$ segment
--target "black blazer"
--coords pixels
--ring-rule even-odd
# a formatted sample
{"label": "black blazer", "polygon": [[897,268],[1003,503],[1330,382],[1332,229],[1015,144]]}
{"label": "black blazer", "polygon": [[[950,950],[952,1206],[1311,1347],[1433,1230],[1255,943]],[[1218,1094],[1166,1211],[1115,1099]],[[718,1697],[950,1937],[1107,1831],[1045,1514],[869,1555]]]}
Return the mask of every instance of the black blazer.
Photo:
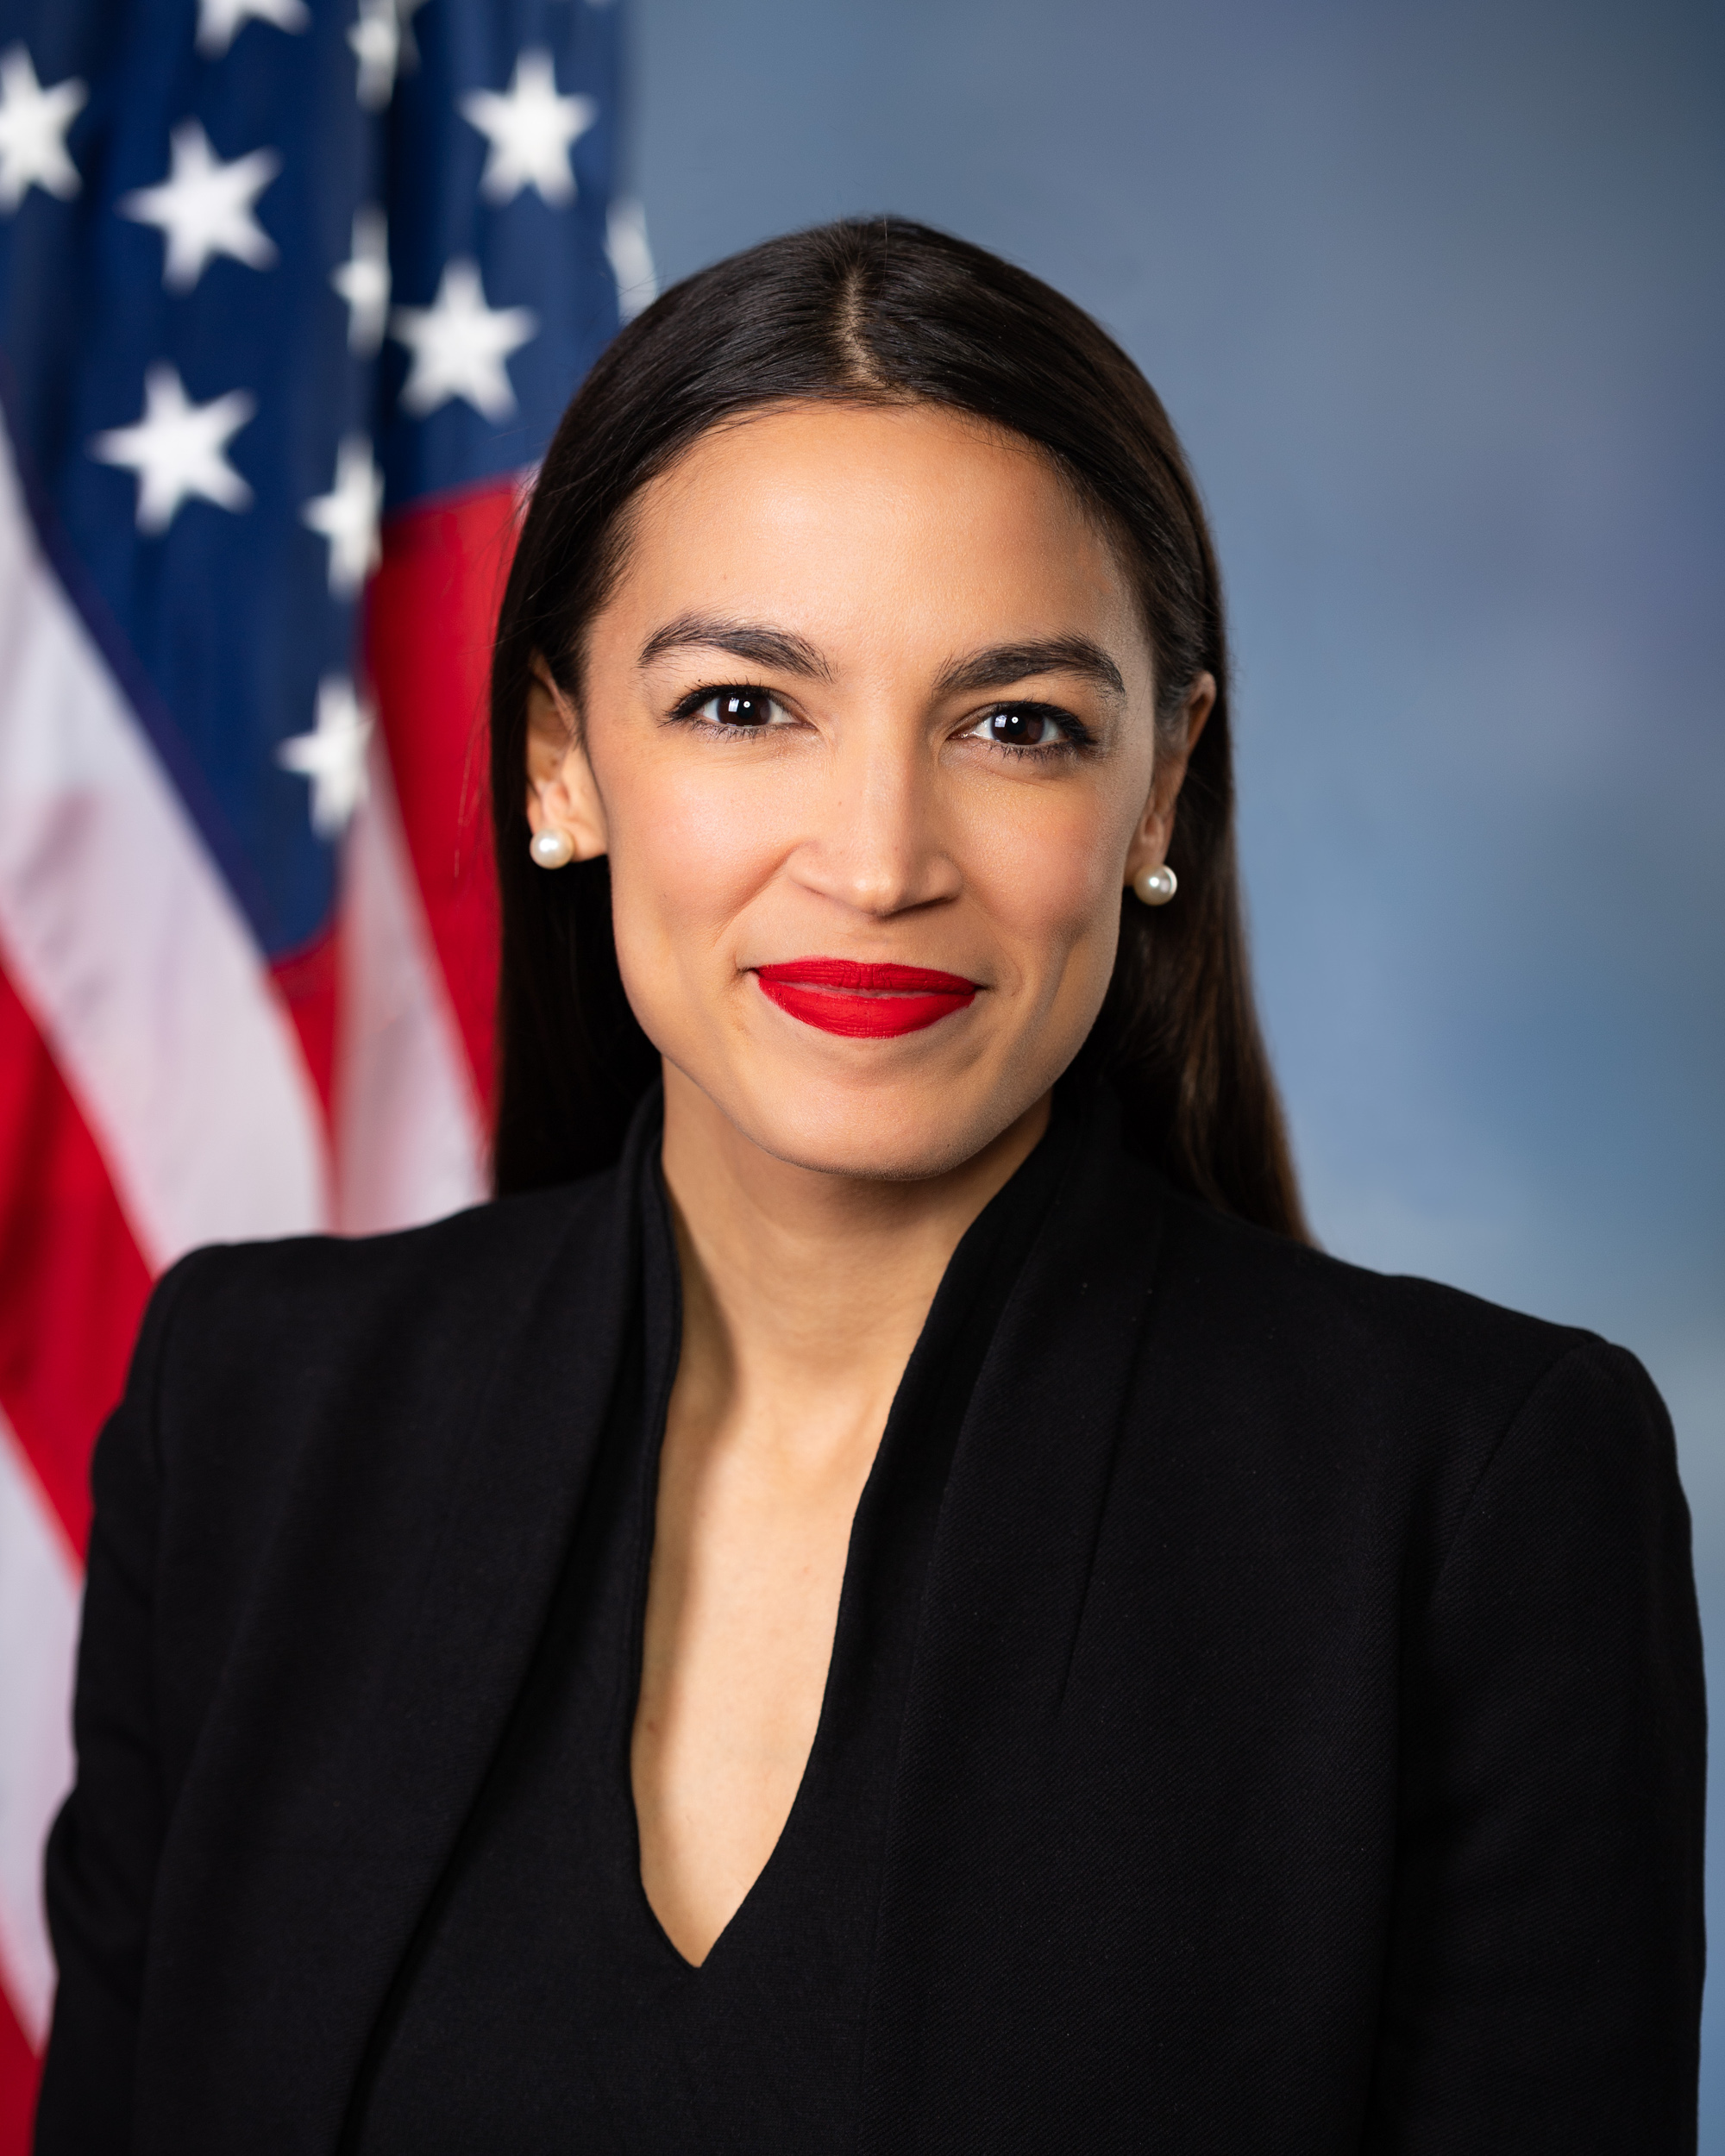
{"label": "black blazer", "polygon": [[[1128,1160],[1095,1113],[997,1331],[962,1431],[932,1557],[883,1871],[860,2104],[859,2151],[1416,2153],[1692,2150],[1702,1966],[1703,1689],[1687,1520],[1664,1410],[1628,1354],[1423,1282],[1375,1276],[1220,1217]],[[52,1838],[47,1888],[61,1978],[37,2129],[41,2156],[304,2156],[335,2151],[373,2021],[492,1754],[533,1649],[578,1507],[621,1351],[637,1232],[625,1169],[392,1237],[210,1250],[179,1264],[151,1303],[125,1401],[101,1439],[77,1708],[79,1779]]]}

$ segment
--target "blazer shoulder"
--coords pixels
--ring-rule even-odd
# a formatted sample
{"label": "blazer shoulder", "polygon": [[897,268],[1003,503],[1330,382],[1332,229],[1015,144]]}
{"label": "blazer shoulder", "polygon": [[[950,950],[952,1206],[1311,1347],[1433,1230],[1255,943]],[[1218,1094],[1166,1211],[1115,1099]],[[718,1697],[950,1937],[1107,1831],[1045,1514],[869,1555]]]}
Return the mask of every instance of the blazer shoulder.
{"label": "blazer shoulder", "polygon": [[1622,1356],[1590,1332],[1537,1318],[1422,1277],[1380,1273],[1223,1214],[1197,1200],[1176,1194],[1170,1205],[1170,1232],[1162,1270],[1175,1294],[1226,1301],[1234,1318],[1276,1358],[1316,1357],[1368,1382],[1376,1373],[1397,1382],[1527,1392],[1562,1359],[1579,1351]]}
{"label": "blazer shoulder", "polygon": [[147,1568],[161,1583],[161,1621],[176,1626],[187,1667],[204,1668],[238,1622],[265,1553],[289,1520],[303,1514],[319,1548],[329,1543],[336,1524],[406,1566],[435,1532],[436,1508],[493,1395],[543,1333],[548,1294],[575,1327],[614,1328],[618,1276],[629,1252],[616,1170],[579,1183],[484,1205],[422,1227],[368,1238],[316,1237],[203,1248],[187,1255],[157,1283],[140,1334],[124,1399],[99,1439],[91,1469],[97,1535],[152,1549]]}
{"label": "blazer shoulder", "polygon": [[1383,1275],[1227,1218],[1199,1201],[1176,1195],[1170,1203],[1157,1281],[1164,1386],[1200,1413],[1213,1443],[1261,1469],[1260,1486],[1326,1493],[1342,1518],[1396,1526],[1391,1540],[1408,1545],[1406,1580],[1429,1590],[1477,1495],[1490,1489],[1500,1463],[1537,1461],[1556,1506],[1588,1459],[1611,1460],[1622,1482],[1659,1507],[1677,1489],[1674,1445],[1663,1403],[1635,1357],[1583,1329],[1549,1323],[1422,1278]]}
{"label": "blazer shoulder", "polygon": [[585,1221],[602,1222],[617,1180],[614,1169],[579,1181],[485,1201],[423,1225],[360,1237],[323,1233],[259,1241],[205,1245],[189,1252],[163,1280],[163,1288],[181,1270],[197,1275],[199,1293],[237,1293],[266,1298],[273,1294],[387,1294],[397,1282],[428,1287],[487,1275],[499,1264],[513,1270],[541,1263],[568,1233],[579,1233]]}
{"label": "blazer shoulder", "polygon": [[441,1420],[481,1395],[492,1364],[518,1332],[542,1282],[560,1267],[568,1271],[571,1302],[580,1305],[592,1269],[614,1273],[618,1261],[617,1170],[576,1183],[486,1203],[420,1227],[364,1238],[318,1236],[204,1247],[184,1257],[158,1283],[145,1313],[120,1422],[148,1447],[159,1474],[193,1473],[203,1486],[283,1461],[329,1426],[371,1431],[374,1444]]}
{"label": "blazer shoulder", "polygon": [[141,1344],[158,1312],[178,1336],[197,1330],[209,1344],[224,1339],[247,1343],[252,1355],[271,1334],[285,1330],[300,1339],[367,1337],[399,1319],[407,1328],[391,1336],[398,1352],[419,1335],[510,1303],[527,1290],[565,1244],[603,1240],[614,1202],[617,1171],[610,1170],[575,1183],[487,1201],[423,1225],[360,1238],[321,1234],[257,1242],[206,1245],[191,1252],[165,1275],[154,1291]]}

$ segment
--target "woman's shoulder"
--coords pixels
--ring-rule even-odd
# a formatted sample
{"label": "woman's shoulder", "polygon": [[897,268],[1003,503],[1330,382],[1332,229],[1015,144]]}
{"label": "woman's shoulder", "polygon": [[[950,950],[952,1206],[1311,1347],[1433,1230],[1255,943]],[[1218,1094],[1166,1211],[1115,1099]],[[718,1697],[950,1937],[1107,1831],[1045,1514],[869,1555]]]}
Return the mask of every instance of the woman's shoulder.
{"label": "woman's shoulder", "polygon": [[327,1594],[336,1542],[354,1542],[353,1576],[380,1593],[380,1576],[412,1574],[478,1447],[502,1476],[524,1439],[510,1382],[547,1364],[562,1377],[564,1422],[591,1409],[621,1328],[630,1224],[614,1171],[582,1182],[489,1203],[421,1227],[367,1238],[318,1237],[203,1248],[185,1257],[157,1285],[141,1328],[123,1399],[101,1436],[91,1468],[97,1542],[136,1553],[160,1583],[161,1619],[188,1641],[223,1641],[239,1623],[272,1548],[294,1578],[300,1532]]}
{"label": "woman's shoulder", "polygon": [[565,1247],[603,1237],[614,1208],[616,1170],[573,1183],[486,1201],[423,1225],[361,1237],[324,1234],[203,1246],[186,1254],[157,1284],[143,1329],[175,1332],[193,1323],[255,1351],[265,1338],[283,1332],[306,1344],[375,1338],[379,1326],[404,1327],[389,1336],[398,1351],[451,1323],[483,1316],[488,1307],[512,1301]]}
{"label": "woman's shoulder", "polygon": [[1176,1195],[1168,1205],[1152,1303],[1159,1303],[1140,1390],[1144,1443],[1201,1463],[1204,1486],[1224,1495],[1218,1512],[1253,1550],[1299,1548],[1383,1565],[1416,1608],[1444,1577],[1458,1582],[1477,1545],[1515,1573],[1515,1549],[1568,1550],[1571,1561],[1631,1596],[1650,1567],[1675,1583],[1687,1577],[1688,1526],[1670,1417],[1647,1373],[1633,1354],[1582,1328],[1550,1323],[1427,1280],[1380,1274],[1229,1219],[1196,1200]]}
{"label": "woman's shoulder", "polygon": [[1498,1460],[1532,1450],[1546,1452],[1553,1471],[1566,1476],[1583,1453],[1603,1451],[1675,1486],[1675,1445],[1665,1405],[1634,1355],[1584,1328],[1545,1320],[1427,1279],[1380,1273],[1226,1217],[1195,1199],[1171,1200],[1157,1279],[1166,1328],[1180,1339],[1179,1359],[1205,1389],[1221,1385],[1240,1406],[1243,1420],[1289,1433],[1363,1471],[1368,1460],[1396,1464],[1392,1480],[1461,1495]]}
{"label": "woman's shoulder", "polygon": [[1227,1216],[1200,1200],[1176,1194],[1168,1206],[1168,1234],[1158,1275],[1166,1292],[1188,1302],[1215,1307],[1218,1319],[1277,1360],[1308,1358],[1343,1368],[1358,1382],[1381,1373],[1401,1386],[1422,1376],[1438,1386],[1515,1384],[1574,1353],[1626,1354],[1584,1328],[1541,1319],[1424,1277],[1380,1272]]}
{"label": "woman's shoulder", "polygon": [[185,1256],[158,1282],[143,1320],[110,1450],[125,1442],[147,1445],[154,1472],[218,1502],[223,1488],[238,1501],[247,1485],[267,1485],[323,1445],[349,1449],[360,1432],[380,1464],[392,1452],[421,1457],[436,1433],[475,1411],[498,1363],[517,1351],[549,1289],[574,1312],[594,1313],[622,1271],[628,1228],[613,1170],[577,1183],[488,1202],[423,1226],[367,1237],[317,1236],[204,1247]]}

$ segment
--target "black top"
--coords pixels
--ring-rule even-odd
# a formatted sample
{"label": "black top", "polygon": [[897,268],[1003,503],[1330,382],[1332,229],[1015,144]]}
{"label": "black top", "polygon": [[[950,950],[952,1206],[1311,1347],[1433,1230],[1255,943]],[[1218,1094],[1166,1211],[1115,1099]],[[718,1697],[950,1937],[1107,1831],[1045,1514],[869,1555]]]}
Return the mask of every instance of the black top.
{"label": "black top", "polygon": [[[1217,1214],[1128,1155],[1103,1097],[1089,1109],[970,1388],[928,1553],[872,1896],[855,2104],[856,2153],[1302,2156],[1675,2156],[1693,2150],[1701,1973],[1703,1698],[1687,1520],[1668,1420],[1638,1363],[1619,1350],[1421,1282],[1377,1277]],[[397,1236],[210,1250],[177,1266],[153,1296],[124,1401],[100,1441],[75,1710],[78,1779],[50,1839],[46,1890],[60,1977],[37,2125],[41,2156],[333,2156],[344,2134],[394,1989],[499,1751],[545,1630],[630,1350],[646,1119],[618,1170]]]}
{"label": "black top", "polygon": [[381,2017],[348,2139],[361,2156],[467,2156],[492,2147],[520,2156],[665,2151],[824,2156],[855,2147],[869,1959],[887,1823],[928,1553],[958,1431],[992,1334],[1071,1147],[1070,1126],[1057,1124],[969,1230],[948,1269],[897,1395],[855,1519],[819,1729],[794,1807],[766,1867],[699,1969],[688,1965],[662,1929],[643,1892],[629,1768],[660,1453],[680,1337],[678,1263],[656,1156],[643,1150],[635,1179],[643,1226],[640,1285],[619,1388],[546,1630],[505,1739]]}

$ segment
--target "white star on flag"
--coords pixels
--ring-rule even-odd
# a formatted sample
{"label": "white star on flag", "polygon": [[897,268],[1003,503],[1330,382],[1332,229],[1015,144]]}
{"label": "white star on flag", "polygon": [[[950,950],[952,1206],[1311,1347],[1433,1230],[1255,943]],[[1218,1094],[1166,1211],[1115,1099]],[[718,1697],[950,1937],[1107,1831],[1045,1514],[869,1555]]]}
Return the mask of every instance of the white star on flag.
{"label": "white star on flag", "polygon": [[352,222],[351,258],[331,272],[331,285],[349,308],[348,343],[350,352],[365,360],[374,356],[381,345],[387,321],[391,285],[385,213],[374,204],[358,209]]}
{"label": "white star on flag", "polygon": [[360,0],[359,16],[346,35],[358,62],[356,96],[361,105],[367,110],[380,110],[391,102],[401,53],[402,26],[395,0]]}
{"label": "white star on flag", "polygon": [[199,0],[199,20],[196,40],[197,50],[208,59],[224,55],[246,21],[254,19],[290,33],[303,32],[311,20],[303,0]]}
{"label": "white star on flag", "polygon": [[379,558],[379,523],[384,490],[383,476],[375,463],[368,438],[352,433],[339,442],[332,492],[307,501],[301,511],[303,523],[329,542],[329,589],[336,599],[350,599],[356,596]]}
{"label": "white star on flag", "polygon": [[484,200],[505,204],[531,185],[547,204],[556,207],[575,199],[577,189],[569,159],[570,147],[596,121],[599,107],[589,97],[557,94],[552,56],[542,48],[520,53],[507,93],[478,90],[458,101],[463,116],[491,145],[480,190]]}
{"label": "white star on flag", "polygon": [[326,675],[318,686],[314,731],[280,742],[275,754],[279,766],[309,780],[312,830],[324,840],[338,837],[368,796],[367,752],[374,722],[371,713],[361,704],[348,677]]}
{"label": "white star on flag", "polygon": [[166,531],[185,499],[195,495],[235,512],[250,507],[252,489],[226,459],[227,442],[254,416],[256,400],[248,390],[235,390],[199,406],[190,403],[177,370],[170,364],[158,361],[146,371],[144,413],[135,424],[99,433],[90,443],[90,454],[98,461],[133,470],[139,479],[136,518],[138,529],[152,535]]}
{"label": "white star on flag", "polygon": [[537,334],[537,317],[527,308],[488,309],[479,271],[471,259],[456,258],[445,264],[436,299],[429,309],[396,307],[391,319],[392,334],[409,348],[413,357],[400,402],[414,417],[423,417],[457,396],[494,423],[511,417],[517,402],[504,363],[510,354]]}
{"label": "white star on flag", "polygon": [[273,149],[260,149],[224,164],[216,156],[201,122],[191,118],[172,130],[170,176],[159,185],[129,192],[116,204],[122,216],[158,227],[166,239],[163,284],[169,291],[185,291],[195,286],[213,256],[224,254],[256,270],[269,267],[278,260],[275,244],[255,220],[254,203],[282,168],[279,154]]}
{"label": "white star on flag", "polygon": [[28,49],[21,43],[11,46],[0,58],[0,214],[16,213],[32,185],[65,200],[78,194],[81,178],[67,150],[65,138],[69,126],[88,99],[85,82],[73,77],[47,89],[40,85]]}

